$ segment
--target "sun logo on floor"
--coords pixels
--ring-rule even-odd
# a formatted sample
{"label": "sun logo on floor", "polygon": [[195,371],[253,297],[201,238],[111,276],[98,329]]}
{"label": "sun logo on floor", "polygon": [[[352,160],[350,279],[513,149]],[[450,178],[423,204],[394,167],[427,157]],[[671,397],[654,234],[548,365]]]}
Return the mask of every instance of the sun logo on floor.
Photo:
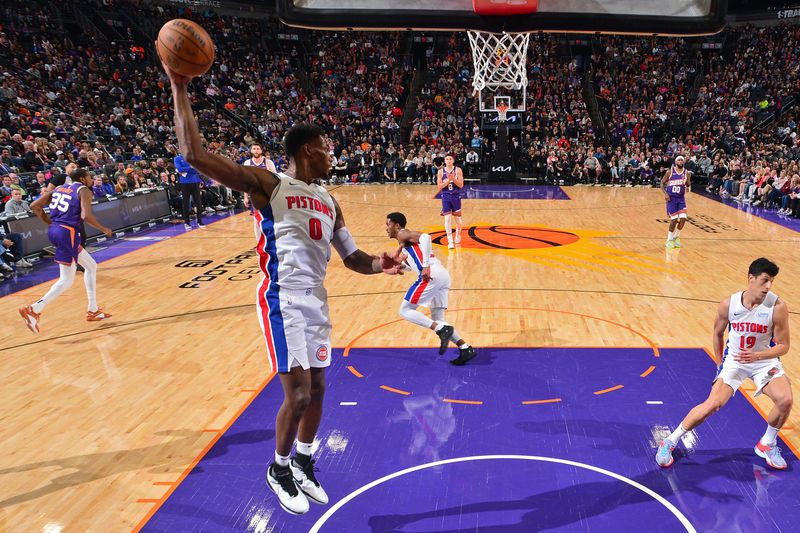
{"label": "sun logo on floor", "polygon": [[[461,247],[475,249],[515,250],[536,249],[568,245],[579,241],[580,237],[574,233],[560,230],[526,226],[472,226],[462,231]],[[434,244],[446,245],[446,231],[438,231],[430,234]]]}
{"label": "sun logo on floor", "polygon": [[[456,247],[468,252],[502,254],[552,267],[572,269],[578,268],[604,272],[610,270],[621,270],[649,275],[666,272],[680,276],[687,275],[679,271],[665,268],[662,260],[596,243],[595,239],[613,236],[611,232],[587,230],[571,230],[535,226],[478,224],[463,228],[460,242]],[[447,247],[446,233],[440,228],[428,228],[433,244]]]}

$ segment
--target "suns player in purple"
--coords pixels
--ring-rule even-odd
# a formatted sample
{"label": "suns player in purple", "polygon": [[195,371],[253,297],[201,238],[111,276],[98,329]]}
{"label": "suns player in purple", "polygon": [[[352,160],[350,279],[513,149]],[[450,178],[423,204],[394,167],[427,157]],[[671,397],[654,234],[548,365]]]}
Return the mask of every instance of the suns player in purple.
{"label": "suns player in purple", "polygon": [[[273,173],[277,173],[276,167],[273,161],[269,157],[264,155],[260,144],[255,143],[250,148],[250,153],[251,157],[243,162],[243,166],[252,166],[266,169]],[[247,193],[243,193],[243,200],[245,207],[250,209],[251,214],[255,211],[251,204],[249,196]]]}
{"label": "suns player in purple", "polygon": [[665,195],[667,214],[670,219],[668,237],[666,243],[667,248],[681,248],[680,234],[686,222],[687,214],[685,194],[691,185],[691,172],[685,169],[684,164],[685,158],[680,155],[675,158],[675,162],[665,174],[661,181],[661,188]]}
{"label": "suns player in purple", "polygon": [[[84,280],[88,299],[86,321],[100,321],[112,316],[98,307],[96,297],[96,280],[97,264],[88,252],[81,246],[81,220],[99,229],[109,238],[112,234],[111,230],[100,223],[94,216],[91,205],[92,199],[91,184],[94,178],[87,169],[77,169],[70,175],[72,183],[59,186],[47,192],[31,204],[31,210],[49,226],[48,236],[55,248],[55,261],[60,265],[60,275],[58,280],[43,297],[31,305],[20,307],[19,312],[29,329],[35,333],[40,331],[41,314],[45,306],[70,287],[74,281],[78,263],[85,269]],[[49,215],[44,210],[44,206],[49,206]]]}
{"label": "suns player in purple", "polygon": [[[445,219],[445,228],[447,236],[448,248],[454,249],[454,243],[460,243],[462,226],[461,193],[464,183],[463,173],[460,167],[454,166],[454,157],[448,154],[445,158],[445,166],[438,171],[437,182],[438,190],[441,196],[442,206],[442,210],[441,214]],[[453,239],[452,230],[452,218],[455,218],[456,226],[455,239]]]}

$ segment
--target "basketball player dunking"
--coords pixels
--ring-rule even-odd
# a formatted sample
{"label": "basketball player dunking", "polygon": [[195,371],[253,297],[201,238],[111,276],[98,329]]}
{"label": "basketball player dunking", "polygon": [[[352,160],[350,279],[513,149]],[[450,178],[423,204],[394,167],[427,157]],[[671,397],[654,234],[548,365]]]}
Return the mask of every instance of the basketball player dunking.
{"label": "basketball player dunking", "polygon": [[[406,229],[407,218],[402,213],[394,212],[387,215],[386,230],[389,237],[398,241],[400,247],[394,258],[399,262],[404,263],[404,269],[418,273],[418,278],[407,291],[399,310],[400,316],[411,323],[433,330],[440,339],[439,354],[443,356],[451,339],[459,348],[459,356],[449,362],[461,367],[477,355],[476,350],[463,340],[453,326],[445,322],[445,310],[447,309],[450,284],[450,277],[448,272],[432,252],[432,242],[429,234]],[[431,308],[431,319],[416,309],[419,305]]]}
{"label": "basketball player dunking", "polygon": [[[311,448],[322,417],[322,405],[325,388],[325,369],[330,365],[331,353],[327,295],[323,284],[332,243],[348,269],[364,274],[377,274],[385,269],[395,271],[400,266],[385,254],[383,258],[369,255],[358,248],[346,227],[342,213],[337,203],[326,190],[314,182],[326,177],[330,167],[329,146],[321,129],[311,124],[295,124],[287,132],[283,141],[290,165],[285,173],[275,173],[257,166],[240,166],[227,158],[204,151],[188,95],[189,78],[176,74],[164,66],[171,83],[174,104],[175,128],[181,153],[190,164],[203,174],[235,190],[248,193],[255,211],[254,218],[258,240],[259,263],[264,276],[257,289],[257,309],[272,369],[278,373],[284,392],[284,399],[276,418],[276,452],[266,476],[269,487],[276,493],[283,508],[296,515],[309,511],[308,499],[323,504],[328,503],[328,496],[316,478]],[[289,458],[295,437],[297,444],[295,457]]]}
{"label": "basketball player dunking", "polygon": [[[41,314],[45,306],[70,287],[74,280],[78,263],[84,268],[84,279],[88,300],[87,321],[99,321],[112,317],[98,307],[96,299],[96,280],[97,264],[88,252],[83,248],[81,231],[83,221],[99,229],[109,238],[112,234],[111,230],[102,225],[94,216],[91,205],[93,195],[91,191],[93,177],[87,169],[76,169],[70,177],[73,183],[58,186],[47,191],[30,206],[31,210],[49,226],[48,236],[55,248],[55,261],[59,264],[60,272],[59,279],[41,299],[32,304],[20,308],[19,312],[29,329],[35,333],[40,331]],[[49,204],[49,215],[44,211],[44,207]]]}
{"label": "basketball player dunking", "polygon": [[[273,161],[263,155],[262,147],[258,144],[253,144],[250,148],[250,158],[244,161],[243,165],[257,167],[266,169],[273,173],[277,173],[276,167]],[[250,202],[249,194],[243,192],[243,200],[244,206],[250,209],[251,214],[255,212]]]}
{"label": "basketball player dunking", "polygon": [[[462,168],[454,166],[454,157],[448,154],[445,158],[445,166],[439,170],[437,178],[437,187],[441,195],[442,209],[441,215],[445,217],[445,228],[447,236],[448,248],[453,249],[454,243],[460,243],[462,226],[461,193],[464,183]],[[452,218],[455,217],[456,227],[455,239],[453,239],[452,232]]]}
{"label": "basketball player dunking", "polygon": [[[768,416],[768,429],[754,447],[755,453],[766,460],[769,466],[776,469],[786,469],[786,464],[776,443],[779,430],[789,417],[793,402],[791,386],[779,358],[788,352],[790,345],[788,306],[770,290],[779,270],[778,266],[765,258],[759,258],[750,265],[748,272],[748,288],[720,302],[714,325],[714,359],[720,364],[708,398],[689,412],[676,430],[659,444],[655,461],[665,469],[674,463],[672,452],[683,435],[696,427],[724,406],[744,381],[750,377],[757,387],[755,395],[766,394],[775,404]],[[726,329],[728,333],[727,343],[722,343]]]}
{"label": "basketball player dunking", "polygon": [[687,189],[691,187],[691,173],[684,166],[684,157],[679,155],[675,159],[675,164],[666,172],[661,181],[661,187],[666,199],[667,214],[670,219],[668,237],[666,243],[667,248],[681,248],[680,234],[686,222],[687,214],[685,195]]}

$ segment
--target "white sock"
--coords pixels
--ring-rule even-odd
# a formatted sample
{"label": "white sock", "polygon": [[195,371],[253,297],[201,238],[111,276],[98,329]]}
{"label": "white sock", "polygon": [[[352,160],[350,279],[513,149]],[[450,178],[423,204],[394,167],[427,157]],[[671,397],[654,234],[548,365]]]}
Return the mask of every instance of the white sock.
{"label": "white sock", "polygon": [[674,237],[674,232],[670,231],[668,231],[668,239],[666,240],[672,240]]}
{"label": "white sock", "polygon": [[312,456],[312,451],[313,443],[303,443],[297,440],[296,447],[296,453],[308,456]]}
{"label": "white sock", "polygon": [[59,264],[60,276],[58,280],[41,299],[32,305],[32,308],[35,313],[41,313],[45,306],[57,297],[71,286],[74,280],[76,269],[75,262],[70,265]]}
{"label": "white sock", "polygon": [[679,237],[680,233],[681,233],[681,229],[676,229],[673,233],[675,238]]}
{"label": "white sock", "polygon": [[281,456],[276,450],[275,455],[275,462],[278,466],[285,467],[289,466],[290,458],[289,456]]}
{"label": "white sock", "polygon": [[687,430],[681,425],[666,438],[674,444],[678,444],[680,440],[687,432]]}
{"label": "white sock", "polygon": [[775,445],[777,441],[778,432],[780,431],[780,428],[776,428],[768,425],[767,429],[765,433],[760,440],[761,444],[766,445],[771,447]]}
{"label": "white sock", "polygon": [[96,298],[96,281],[97,263],[85,249],[80,252],[78,258],[78,262],[84,269],[84,282],[86,289],[88,304],[88,311],[92,312],[96,312],[98,309]]}
{"label": "white sock", "polygon": [[465,343],[461,344],[463,345],[458,346],[458,348],[464,350],[462,349],[467,349],[471,347],[471,345],[470,344],[465,342]]}

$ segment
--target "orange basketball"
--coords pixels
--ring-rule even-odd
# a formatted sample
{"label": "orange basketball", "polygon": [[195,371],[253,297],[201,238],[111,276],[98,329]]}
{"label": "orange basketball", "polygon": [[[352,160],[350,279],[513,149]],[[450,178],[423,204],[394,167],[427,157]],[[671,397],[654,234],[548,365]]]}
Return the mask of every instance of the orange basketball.
{"label": "orange basketball", "polygon": [[214,46],[209,34],[200,26],[194,22],[184,19],[173,19],[164,24],[159,32],[157,42],[157,51],[161,59],[170,69],[178,74],[189,77],[199,76],[207,72],[213,63],[215,55]]}

